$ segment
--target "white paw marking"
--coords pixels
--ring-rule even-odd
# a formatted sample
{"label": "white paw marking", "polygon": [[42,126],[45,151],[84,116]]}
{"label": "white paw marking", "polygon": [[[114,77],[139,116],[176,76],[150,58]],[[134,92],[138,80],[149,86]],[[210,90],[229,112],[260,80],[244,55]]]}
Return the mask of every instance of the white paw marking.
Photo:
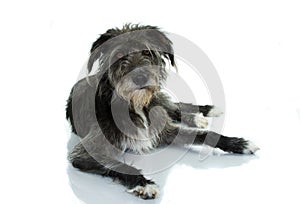
{"label": "white paw marking", "polygon": [[144,199],[153,199],[157,197],[158,197],[159,193],[159,189],[157,185],[155,184],[148,184],[145,186],[136,186],[135,188],[127,190],[127,192],[135,195]]}
{"label": "white paw marking", "polygon": [[213,107],[209,112],[207,115],[209,117],[217,117],[223,114],[223,111],[220,109],[216,107]]}
{"label": "white paw marking", "polygon": [[198,113],[200,114],[195,114],[194,121],[194,123],[197,127],[202,128],[206,128],[208,124],[208,120],[203,116],[203,113]]}
{"label": "white paw marking", "polygon": [[260,148],[253,143],[254,142],[248,141],[246,147],[243,151],[243,154],[253,154],[260,149]]}

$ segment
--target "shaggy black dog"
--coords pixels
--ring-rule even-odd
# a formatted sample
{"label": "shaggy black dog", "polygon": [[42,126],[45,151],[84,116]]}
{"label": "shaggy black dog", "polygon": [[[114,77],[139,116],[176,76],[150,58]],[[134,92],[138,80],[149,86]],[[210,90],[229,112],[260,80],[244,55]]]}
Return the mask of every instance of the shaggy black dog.
{"label": "shaggy black dog", "polygon": [[88,72],[92,71],[93,63],[98,62],[98,69],[96,73],[81,80],[74,85],[69,98],[66,111],[67,117],[70,121],[73,132],[83,139],[79,142],[69,154],[69,159],[74,167],[86,172],[94,173],[113,178],[128,188],[128,192],[145,199],[152,199],[158,196],[158,188],[154,182],[145,178],[138,169],[121,162],[117,159],[119,155],[129,151],[133,153],[143,154],[155,148],[167,145],[204,144],[221,149],[228,152],[243,154],[253,154],[258,148],[252,143],[242,138],[230,138],[211,131],[200,130],[208,124],[204,116],[218,116],[218,110],[212,105],[200,106],[183,103],[173,103],[166,94],[161,92],[161,87],[167,76],[165,68],[167,63],[176,68],[172,43],[157,27],[126,24],[122,29],[111,29],[102,35],[93,43],[88,64]]}

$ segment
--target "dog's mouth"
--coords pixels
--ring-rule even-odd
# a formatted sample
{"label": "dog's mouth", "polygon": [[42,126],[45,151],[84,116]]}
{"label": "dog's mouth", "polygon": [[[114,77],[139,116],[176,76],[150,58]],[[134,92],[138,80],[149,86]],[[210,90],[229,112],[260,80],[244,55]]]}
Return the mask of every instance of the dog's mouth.
{"label": "dog's mouth", "polygon": [[154,95],[159,91],[160,85],[157,78],[154,77],[152,73],[148,73],[147,71],[143,70],[135,70],[130,73],[126,75],[117,83],[116,88],[117,93],[119,96],[127,101],[136,108],[141,109],[144,107],[148,106],[151,100],[153,95]]}
{"label": "dog's mouth", "polygon": [[155,86],[151,85],[152,86],[147,86],[141,87],[132,91],[130,95],[131,95],[130,100],[131,104],[136,108],[141,109],[148,106],[154,94],[159,90],[158,87],[159,86]]}
{"label": "dog's mouth", "polygon": [[147,85],[149,86],[145,86],[137,88],[136,90],[147,90],[153,93],[157,92],[159,89],[159,87],[155,85]]}

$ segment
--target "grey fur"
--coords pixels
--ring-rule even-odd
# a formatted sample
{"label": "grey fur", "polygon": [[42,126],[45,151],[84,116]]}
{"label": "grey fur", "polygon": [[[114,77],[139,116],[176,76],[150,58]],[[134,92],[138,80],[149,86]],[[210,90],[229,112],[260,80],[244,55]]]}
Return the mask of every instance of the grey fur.
{"label": "grey fur", "polygon": [[[225,151],[237,153],[243,153],[249,142],[241,138],[229,138],[216,133],[195,128],[181,127],[181,121],[193,126],[192,122],[196,113],[202,112],[205,116],[214,106],[199,106],[182,103],[176,104],[171,101],[168,96],[161,92],[161,87],[167,77],[165,66],[167,60],[176,68],[171,41],[156,27],[150,26],[126,25],[121,29],[111,29],[99,37],[92,47],[88,67],[91,72],[91,67],[95,60],[99,62],[97,73],[76,83],[73,88],[68,101],[67,110],[67,118],[71,121],[72,129],[83,140],[69,153],[69,159],[73,166],[83,171],[89,172],[111,177],[117,180],[128,188],[133,189],[154,184],[154,182],[144,178],[140,171],[135,168],[117,160],[118,155],[128,151],[139,154],[145,153],[154,148],[166,145],[173,145],[182,146],[186,144],[205,144],[223,149]],[[157,193],[150,194],[131,191],[136,195],[144,199],[151,199],[156,197]]]}

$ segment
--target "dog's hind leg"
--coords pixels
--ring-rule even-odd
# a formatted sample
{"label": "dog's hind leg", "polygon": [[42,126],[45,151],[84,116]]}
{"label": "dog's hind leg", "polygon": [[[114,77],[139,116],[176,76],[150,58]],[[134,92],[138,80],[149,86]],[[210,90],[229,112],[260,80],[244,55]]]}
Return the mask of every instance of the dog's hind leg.
{"label": "dog's hind leg", "polygon": [[112,158],[99,154],[92,153],[93,156],[89,153],[81,143],[77,144],[69,155],[69,159],[73,167],[77,168],[82,171],[97,174],[108,177],[110,177],[123,185],[128,188],[127,192],[135,195],[144,199],[153,199],[157,197],[159,192],[158,187],[154,182],[145,178],[138,169],[118,161]]}

